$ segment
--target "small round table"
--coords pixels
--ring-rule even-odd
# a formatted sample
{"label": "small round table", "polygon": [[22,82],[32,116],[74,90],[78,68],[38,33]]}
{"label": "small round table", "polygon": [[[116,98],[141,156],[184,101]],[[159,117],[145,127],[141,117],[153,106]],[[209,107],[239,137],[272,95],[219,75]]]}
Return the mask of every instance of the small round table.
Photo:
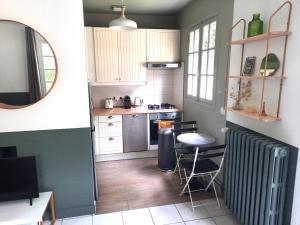
{"label": "small round table", "polygon": [[186,145],[197,147],[201,148],[211,144],[215,143],[216,139],[213,137],[206,134],[200,133],[185,133],[177,136],[177,140],[182,143]]}

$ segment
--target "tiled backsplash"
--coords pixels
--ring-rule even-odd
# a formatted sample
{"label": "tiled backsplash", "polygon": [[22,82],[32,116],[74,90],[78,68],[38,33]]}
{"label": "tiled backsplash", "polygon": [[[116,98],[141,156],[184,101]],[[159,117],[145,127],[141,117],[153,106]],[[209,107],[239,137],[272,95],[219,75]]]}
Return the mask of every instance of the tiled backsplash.
{"label": "tiled backsplash", "polygon": [[[92,86],[92,93],[93,103],[94,107],[104,107],[104,100],[107,98],[117,97],[115,98],[118,99],[126,95],[130,96],[133,102],[135,97],[139,97],[144,100],[144,105],[151,104],[159,104],[167,102],[168,103],[175,104],[177,108],[182,108],[183,94],[183,67],[175,70],[147,70],[147,84],[138,86],[134,85],[110,86]],[[116,104],[120,105],[122,103],[120,101]]]}

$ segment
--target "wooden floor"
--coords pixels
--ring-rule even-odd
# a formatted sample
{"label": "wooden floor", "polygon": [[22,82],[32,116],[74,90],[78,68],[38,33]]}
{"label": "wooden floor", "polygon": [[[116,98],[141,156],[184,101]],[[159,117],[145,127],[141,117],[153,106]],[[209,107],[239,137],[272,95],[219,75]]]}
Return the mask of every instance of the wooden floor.
{"label": "wooden floor", "polygon": [[[180,183],[179,176],[170,172],[163,172],[158,169],[157,164],[157,158],[148,158],[144,159],[124,160],[117,161],[99,162],[97,164],[97,175],[99,194],[99,199],[97,202],[97,214],[142,208],[190,201],[188,195],[180,196],[179,194],[183,186]],[[203,192],[197,192],[193,195],[196,201],[213,197],[211,193]]]}

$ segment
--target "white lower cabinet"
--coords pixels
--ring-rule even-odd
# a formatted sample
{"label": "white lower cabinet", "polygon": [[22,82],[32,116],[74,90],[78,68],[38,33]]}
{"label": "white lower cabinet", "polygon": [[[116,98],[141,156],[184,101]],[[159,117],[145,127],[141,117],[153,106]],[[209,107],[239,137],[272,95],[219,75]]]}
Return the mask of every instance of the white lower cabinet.
{"label": "white lower cabinet", "polygon": [[101,137],[99,141],[100,145],[99,143],[100,150],[100,154],[104,154],[119,153],[123,152],[123,140],[122,136],[112,136],[108,137]]}
{"label": "white lower cabinet", "polygon": [[101,154],[122,153],[123,151],[123,144],[122,123],[122,115],[117,115],[115,116],[101,116],[95,117],[96,131],[96,154]]}

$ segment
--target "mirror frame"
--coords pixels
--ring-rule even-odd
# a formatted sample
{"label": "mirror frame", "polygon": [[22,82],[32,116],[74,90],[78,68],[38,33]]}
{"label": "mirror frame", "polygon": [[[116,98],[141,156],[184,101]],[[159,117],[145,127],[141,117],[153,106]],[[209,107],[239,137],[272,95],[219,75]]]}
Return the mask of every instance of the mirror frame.
{"label": "mirror frame", "polygon": [[55,62],[55,71],[56,69],[55,78],[53,84],[45,96],[44,96],[36,102],[31,104],[25,105],[19,105],[21,106],[16,105],[12,105],[0,102],[0,109],[6,109],[10,110],[15,109],[20,109],[24,108],[29,107],[41,101],[47,97],[48,95],[53,89],[56,83],[58,76],[58,67],[57,58],[52,46],[51,45],[47,39],[36,29],[31,26],[25,24],[21,22],[13,20],[1,19],[0,18],[0,23],[3,22],[12,22],[23,25],[23,26],[28,27],[29,27],[42,37],[48,44],[53,54]]}

